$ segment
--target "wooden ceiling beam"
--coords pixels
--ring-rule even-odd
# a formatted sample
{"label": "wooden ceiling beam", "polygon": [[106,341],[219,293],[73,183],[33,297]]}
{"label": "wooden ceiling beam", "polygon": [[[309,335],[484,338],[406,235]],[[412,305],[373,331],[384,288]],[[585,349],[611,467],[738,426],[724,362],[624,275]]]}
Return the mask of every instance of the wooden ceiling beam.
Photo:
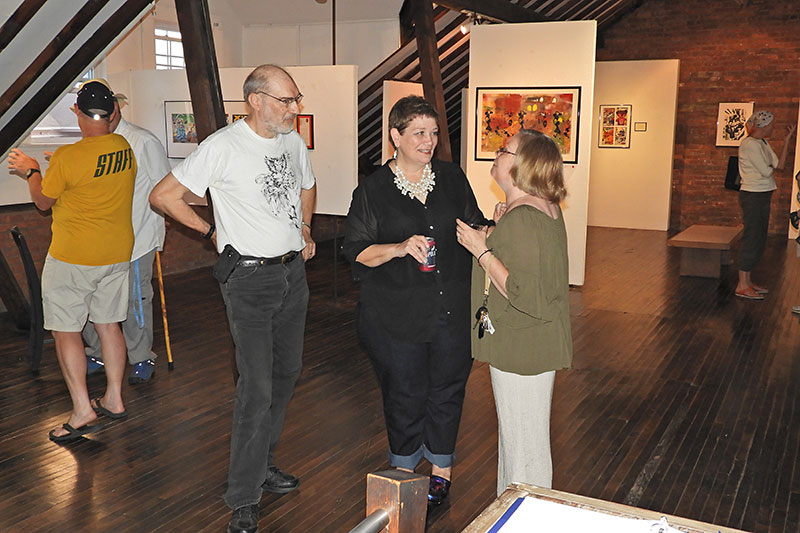
{"label": "wooden ceiling beam", "polygon": [[0,131],[0,153],[6,153],[27,130],[31,125],[36,122],[73,82],[81,76],[103,50],[118,38],[130,23],[143,13],[152,0],[127,0],[63,65],[50,79],[21,109]]}
{"label": "wooden ceiling beam", "polygon": [[0,52],[2,52],[6,47],[46,2],[46,0],[25,0],[5,22],[0,29]]}
{"label": "wooden ceiling beam", "polygon": [[544,22],[554,20],[540,14],[535,11],[510,2],[506,0],[437,0],[437,4],[452,10],[470,13],[475,13],[485,18],[499,22],[515,23],[534,22]]}
{"label": "wooden ceiling beam", "polygon": [[63,51],[85,28],[110,0],[88,0],[83,6],[64,26],[61,30],[40,53],[25,70],[8,88],[0,97],[0,115],[5,114],[9,109],[24,93],[59,56]]}

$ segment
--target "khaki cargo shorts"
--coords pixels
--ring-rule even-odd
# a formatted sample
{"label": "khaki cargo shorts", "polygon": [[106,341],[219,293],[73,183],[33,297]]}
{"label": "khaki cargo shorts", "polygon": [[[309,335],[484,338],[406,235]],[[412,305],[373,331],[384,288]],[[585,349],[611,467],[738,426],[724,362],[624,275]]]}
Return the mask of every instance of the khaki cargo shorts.
{"label": "khaki cargo shorts", "polygon": [[129,262],[100,266],[89,266],[66,263],[56,259],[47,254],[42,274],[42,294],[44,317],[44,328],[51,331],[68,332],[81,332],[88,320],[100,324],[120,322],[126,319],[128,303],[128,282]]}

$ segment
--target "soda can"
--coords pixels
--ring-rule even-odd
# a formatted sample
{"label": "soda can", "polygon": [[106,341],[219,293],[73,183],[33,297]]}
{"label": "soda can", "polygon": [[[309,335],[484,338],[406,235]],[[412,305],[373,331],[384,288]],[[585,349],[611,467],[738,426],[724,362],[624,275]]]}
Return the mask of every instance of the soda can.
{"label": "soda can", "polygon": [[436,251],[435,240],[431,237],[426,237],[429,246],[427,254],[426,261],[419,265],[419,270],[423,272],[433,272],[436,268]]}

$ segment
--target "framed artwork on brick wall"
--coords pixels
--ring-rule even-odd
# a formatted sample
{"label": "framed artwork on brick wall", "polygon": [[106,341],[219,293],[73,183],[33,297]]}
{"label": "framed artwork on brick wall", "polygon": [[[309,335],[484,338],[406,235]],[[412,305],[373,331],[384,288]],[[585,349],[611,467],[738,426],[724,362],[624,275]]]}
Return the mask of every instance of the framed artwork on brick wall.
{"label": "framed artwork on brick wall", "polygon": [[632,105],[600,105],[599,117],[598,140],[598,148],[630,148],[630,133]]}
{"label": "framed artwork on brick wall", "polygon": [[580,99],[581,87],[502,88],[476,88],[476,115],[475,160],[491,160],[495,158],[495,152],[521,129],[531,129],[542,132],[554,139],[560,150],[565,164],[577,164]]}
{"label": "framed artwork on brick wall", "polygon": [[724,102],[726,103],[719,103],[717,121],[716,146],[739,146],[746,135],[745,124],[748,118],[753,114],[754,102],[736,103]]}

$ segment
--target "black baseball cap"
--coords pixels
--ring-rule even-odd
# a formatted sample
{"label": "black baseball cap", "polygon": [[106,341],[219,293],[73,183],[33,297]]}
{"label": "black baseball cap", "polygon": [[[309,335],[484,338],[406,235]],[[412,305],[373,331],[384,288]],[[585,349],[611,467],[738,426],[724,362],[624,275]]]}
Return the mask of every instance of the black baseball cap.
{"label": "black baseball cap", "polygon": [[82,85],[77,94],[77,105],[80,111],[95,119],[106,118],[114,111],[114,95],[108,86],[99,81],[91,80]]}

